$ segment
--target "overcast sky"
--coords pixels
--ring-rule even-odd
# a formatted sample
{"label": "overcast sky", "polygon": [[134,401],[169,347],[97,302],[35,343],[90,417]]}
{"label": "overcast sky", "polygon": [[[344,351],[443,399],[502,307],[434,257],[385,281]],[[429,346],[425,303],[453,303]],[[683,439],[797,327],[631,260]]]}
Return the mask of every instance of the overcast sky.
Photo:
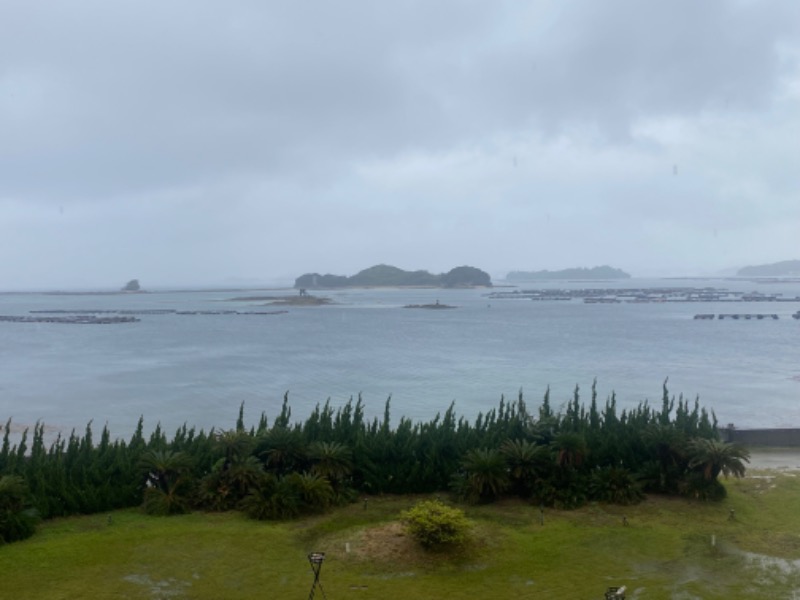
{"label": "overcast sky", "polygon": [[350,275],[378,262],[439,273],[464,263],[482,268],[497,278],[514,269],[533,270],[609,264],[637,275],[703,274],[800,256],[800,2],[732,0],[355,1],[65,0],[0,0],[0,290],[51,287],[117,287],[136,277],[146,286],[287,281],[309,271]]}

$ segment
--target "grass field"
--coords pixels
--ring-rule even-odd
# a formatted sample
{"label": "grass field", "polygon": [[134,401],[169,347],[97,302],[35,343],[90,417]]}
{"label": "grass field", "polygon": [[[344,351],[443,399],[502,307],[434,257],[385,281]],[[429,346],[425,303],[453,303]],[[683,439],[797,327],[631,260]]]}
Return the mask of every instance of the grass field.
{"label": "grass field", "polygon": [[285,523],[260,523],[235,514],[196,514],[166,518],[148,517],[135,510],[45,522],[34,537],[24,542],[0,547],[0,598],[17,599],[204,599],[307,598],[314,577],[305,556],[312,551],[326,551],[321,580],[328,600],[393,598],[432,599],[516,598],[601,599],[608,585],[627,585],[628,598],[668,599],[800,598],[800,476],[772,471],[751,473],[744,479],[727,481],[728,499],[717,505],[654,497],[633,508],[592,504],[576,511],[543,510],[523,503],[510,502],[465,508],[474,525],[471,545],[457,556],[427,553],[417,548],[398,525],[398,515],[418,499],[406,497],[372,498],[315,518]]}

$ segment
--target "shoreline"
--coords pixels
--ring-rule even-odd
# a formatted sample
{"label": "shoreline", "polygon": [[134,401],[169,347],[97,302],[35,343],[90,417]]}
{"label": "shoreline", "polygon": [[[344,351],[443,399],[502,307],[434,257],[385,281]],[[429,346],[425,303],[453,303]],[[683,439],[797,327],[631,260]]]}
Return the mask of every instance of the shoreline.
{"label": "shoreline", "polygon": [[750,460],[746,466],[748,472],[753,471],[767,471],[790,472],[800,471],[800,448],[790,447],[770,447],[756,446],[754,447],[748,447],[750,454]]}

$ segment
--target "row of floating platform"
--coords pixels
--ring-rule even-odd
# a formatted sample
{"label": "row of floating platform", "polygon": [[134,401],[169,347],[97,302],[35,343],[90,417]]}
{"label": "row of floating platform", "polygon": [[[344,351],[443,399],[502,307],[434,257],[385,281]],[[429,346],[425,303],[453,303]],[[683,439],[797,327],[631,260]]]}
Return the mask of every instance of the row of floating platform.
{"label": "row of floating platform", "polygon": [[103,325],[141,322],[139,316],[146,315],[267,315],[286,314],[287,310],[263,311],[191,311],[157,310],[63,310],[30,310],[31,315],[0,315],[0,322],[23,323],[50,323],[83,325],[88,324],[98,324]]}
{"label": "row of floating platform", "polygon": [[[715,319],[722,320],[728,319],[739,320],[779,320],[779,315],[773,313],[769,314],[759,313],[746,313],[720,314],[716,315],[712,313],[707,314],[698,314],[694,315],[694,320],[711,320]],[[798,311],[790,316],[794,319],[800,319],[800,311]]]}
{"label": "row of floating platform", "polygon": [[105,316],[101,317],[90,315],[80,314],[82,315],[58,316],[29,316],[7,315],[0,315],[0,322],[27,323],[48,323],[71,324],[110,324],[133,323],[141,321],[137,318],[132,316]]}
{"label": "row of floating platform", "polygon": [[571,289],[518,289],[511,291],[497,291],[486,294],[491,299],[526,299],[536,301],[568,301],[577,300],[589,304],[648,303],[721,303],[744,302],[771,303],[800,302],[800,296],[786,297],[779,293],[766,294],[755,291],[749,292],[734,291],[723,288],[665,287],[655,288],[593,288]]}

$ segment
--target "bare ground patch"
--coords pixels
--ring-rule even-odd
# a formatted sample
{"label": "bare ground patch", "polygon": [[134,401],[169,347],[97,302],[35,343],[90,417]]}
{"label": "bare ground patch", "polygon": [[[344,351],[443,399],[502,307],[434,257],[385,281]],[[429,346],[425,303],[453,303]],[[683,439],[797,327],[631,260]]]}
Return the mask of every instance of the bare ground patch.
{"label": "bare ground patch", "polygon": [[467,542],[461,547],[437,551],[423,549],[407,532],[400,521],[391,521],[374,526],[341,532],[322,540],[324,546],[331,553],[344,559],[367,563],[394,571],[400,570],[436,568],[446,565],[472,566],[476,568],[482,567],[476,562],[490,544],[485,531],[478,526],[474,526]]}

